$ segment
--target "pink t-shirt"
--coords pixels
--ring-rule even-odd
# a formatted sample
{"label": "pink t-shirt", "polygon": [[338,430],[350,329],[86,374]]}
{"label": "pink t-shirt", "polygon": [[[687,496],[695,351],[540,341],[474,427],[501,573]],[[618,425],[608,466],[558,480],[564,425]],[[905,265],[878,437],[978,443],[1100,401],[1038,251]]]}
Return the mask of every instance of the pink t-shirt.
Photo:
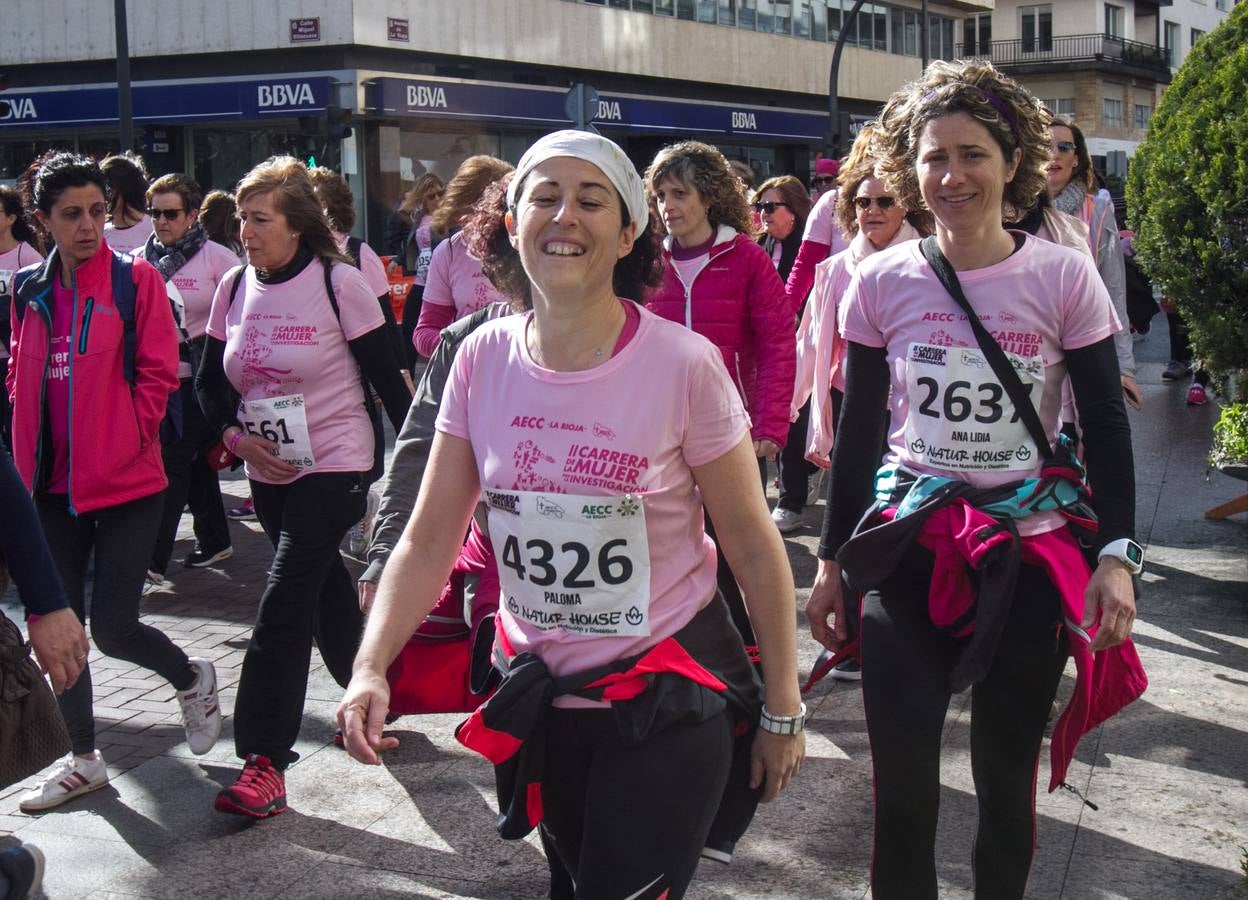
{"label": "pink t-shirt", "polygon": [[[376,298],[389,295],[389,283],[385,268],[376,252],[366,243],[360,243],[360,264],[359,269]],[[341,250],[346,254],[348,243],[348,235],[338,232],[332,232]]]}
{"label": "pink t-shirt", "polygon": [[19,242],[14,248],[8,251],[0,252],[0,271],[15,272],[25,267],[43,260],[42,255],[33,247],[29,243]]}
{"label": "pink t-shirt", "polygon": [[[981,353],[969,324],[922,255],[916,240],[873,254],[860,264],[840,306],[843,338],[866,346],[886,348],[891,374],[889,461],[916,471],[954,477],[980,487],[990,487],[1038,475],[1043,461]],[[1031,397],[1050,441],[1057,439],[1066,350],[1086,347],[1114,334],[1121,327],[1096,268],[1086,254],[1027,236],[1021,248],[996,265],[957,273],[965,294],[985,326],[1012,359]],[[1063,520],[1053,512],[1030,517],[1019,522],[1021,534],[1040,533],[1058,527]]]}
{"label": "pink t-shirt", "polygon": [[842,232],[836,216],[836,206],[839,195],[839,189],[832,189],[822,194],[816,202],[806,222],[802,241],[810,241],[830,246],[829,255],[834,255],[848,248],[849,242]]}
{"label": "pink t-shirt", "polygon": [[[510,316],[485,324],[466,340],[455,359],[437,421],[438,430],[471,442],[490,515],[491,536],[503,581],[499,618],[516,652],[534,651],[557,676],[583,670],[646,650],[683,627],[715,594],[716,551],[705,533],[701,500],[690,469],[719,459],[749,434],[749,419],[714,346],[701,336],[640,309],[637,334],[612,358],[587,372],[553,372],[534,364],[524,338],[532,315]],[[608,608],[601,630],[583,617]],[[627,596],[598,605],[604,591],[623,590]],[[618,580],[648,567],[647,579]],[[636,415],[638,397],[646,397],[646,416]],[[518,541],[507,534],[513,523],[525,532]],[[559,705],[582,705],[567,697]]]}
{"label": "pink t-shirt", "polygon": [[422,302],[455,307],[454,321],[495,302],[508,302],[509,298],[497,291],[481,269],[481,261],[467,251],[462,231],[457,232],[434,249],[429,268]]}
{"label": "pink t-shirt", "polygon": [[238,258],[230,249],[209,240],[173,276],[171,280],[184,300],[183,327],[190,339],[200,338],[205,334],[213,301],[217,287],[226,273],[238,266]]}
{"label": "pink t-shirt", "polygon": [[134,225],[124,228],[118,228],[107,222],[104,227],[104,238],[109,247],[121,253],[133,254],[144,246],[147,240],[153,233],[152,219],[146,214]]}
{"label": "pink t-shirt", "polygon": [[[337,319],[325,291],[323,266],[314,258],[299,274],[285,282],[266,285],[256,279],[254,269],[248,266],[233,305],[228,302],[233,270],[219,282],[206,333],[225,342],[225,373],[245,402],[301,394],[314,465],[279,483],[289,483],[307,472],[366,472],[373,466],[373,434],[365,403],[359,369],[347,342],[382,326],[384,320],[376,298],[358,270],[348,264],[335,264],[331,276],[342,320]],[[263,481],[250,466],[246,466],[247,477]]]}
{"label": "pink t-shirt", "polygon": [[432,244],[432,234],[431,217],[426,215],[416,229],[415,238],[417,251],[414,283],[421,286],[425,285],[433,251]]}
{"label": "pink t-shirt", "polygon": [[45,389],[46,414],[50,432],[52,455],[50,473],[46,483],[46,492],[54,494],[67,494],[69,489],[70,462],[69,443],[70,380],[69,371],[74,312],[74,290],[62,286],[59,277],[54,279],[52,298],[52,330],[51,349]]}

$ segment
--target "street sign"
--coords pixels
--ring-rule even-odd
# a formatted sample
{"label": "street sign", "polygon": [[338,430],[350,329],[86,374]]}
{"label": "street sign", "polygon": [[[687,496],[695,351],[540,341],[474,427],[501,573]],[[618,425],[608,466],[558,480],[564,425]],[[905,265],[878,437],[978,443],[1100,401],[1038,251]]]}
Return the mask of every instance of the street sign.
{"label": "street sign", "polygon": [[572,121],[574,129],[598,133],[591,123],[598,113],[599,95],[593,87],[582,83],[576,83],[568,91],[565,102],[565,112]]}

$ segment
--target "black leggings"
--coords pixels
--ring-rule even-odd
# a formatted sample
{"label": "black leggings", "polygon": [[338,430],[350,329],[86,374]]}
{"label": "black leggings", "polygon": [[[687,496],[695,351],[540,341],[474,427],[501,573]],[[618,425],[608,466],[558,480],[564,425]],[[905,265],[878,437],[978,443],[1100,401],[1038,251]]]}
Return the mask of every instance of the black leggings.
{"label": "black leggings", "polygon": [[314,638],[330,673],[341,687],[347,686],[363,623],[354,582],[340,556],[339,545],[349,529],[364,516],[367,490],[361,473],[308,474],[285,486],[250,481],[257,517],[275,549],[270,575],[258,609],[256,623],[242,666],[235,713],[235,746],[240,758],[252,753],[267,756],[278,769],[284,769],[298,757],[292,750],[302,722],[312,644]]}
{"label": "black leggings", "polygon": [[805,508],[809,487],[809,477],[818,471],[818,467],[805,458],[811,403],[809,399],[800,409],[798,417],[790,426],[787,442],[779,454],[778,463],[781,483],[778,502],[780,508],[799,513]]}
{"label": "black leggings", "polygon": [[643,900],[682,898],[694,874],[710,826],[727,782],[731,760],[732,724],[727,711],[701,723],[673,725],[630,747],[619,734],[611,709],[550,709],[547,720],[547,739],[542,790],[544,847],[555,852],[575,881],[575,898],[634,897]]}
{"label": "black leggings", "polygon": [[[950,698],[949,676],[964,642],[940,633],[930,622],[925,604],[932,573],[932,555],[917,547],[888,581],[865,597],[862,621],[863,694],[874,769],[875,821],[872,884],[875,900],[936,900],[935,842],[940,794],[940,751],[944,722]],[[975,896],[987,900],[1022,898],[1034,852],[1036,770],[1043,733],[1067,656],[1065,631],[1059,633],[1060,599],[1043,570],[1022,565],[1011,610],[988,676],[972,688],[971,759],[979,813],[973,855]]]}
{"label": "black leggings", "polygon": [[[152,546],[163,506],[163,493],[157,494],[87,513],[71,514],[66,495],[38,495],[36,504],[42,527],[71,607],[81,620],[89,623],[98,651],[110,657],[126,660],[163,676],[178,690],[187,690],[196,679],[185,652],[160,631],[140,621],[140,605],[148,549]],[[56,698],[70,734],[74,754],[87,755],[95,749],[92,678],[86,665],[76,683]],[[86,587],[88,561],[94,554],[94,575],[88,614]]]}
{"label": "black leggings", "polygon": [[413,284],[410,289],[405,300],[402,315],[401,327],[404,352],[402,359],[406,361],[407,368],[414,369],[417,359],[417,355],[413,341],[414,333],[422,306],[425,286]]}

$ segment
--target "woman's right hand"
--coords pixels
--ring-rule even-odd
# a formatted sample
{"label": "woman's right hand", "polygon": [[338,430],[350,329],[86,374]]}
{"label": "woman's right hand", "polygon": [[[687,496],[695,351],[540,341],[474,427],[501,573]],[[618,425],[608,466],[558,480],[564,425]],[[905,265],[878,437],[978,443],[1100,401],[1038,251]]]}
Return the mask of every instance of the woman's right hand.
{"label": "woman's right hand", "polygon": [[357,588],[360,610],[365,616],[370,612],[376,597],[377,583],[361,579],[357,583]]}
{"label": "woman's right hand", "polygon": [[299,470],[294,466],[277,456],[278,444],[259,435],[243,433],[235,445],[231,447],[232,434],[227,432],[224,441],[233,454],[248,463],[259,481],[281,482],[293,477]]}
{"label": "woman's right hand", "polygon": [[337,721],[343,736],[345,749],[355,760],[368,765],[380,764],[379,753],[398,746],[398,738],[382,736],[389,707],[390,690],[384,674],[361,668],[354,673],[337,711]]}
{"label": "woman's right hand", "polygon": [[820,560],[815,580],[805,608],[809,628],[814,639],[827,649],[834,652],[840,649],[848,639],[840,566],[834,561]]}

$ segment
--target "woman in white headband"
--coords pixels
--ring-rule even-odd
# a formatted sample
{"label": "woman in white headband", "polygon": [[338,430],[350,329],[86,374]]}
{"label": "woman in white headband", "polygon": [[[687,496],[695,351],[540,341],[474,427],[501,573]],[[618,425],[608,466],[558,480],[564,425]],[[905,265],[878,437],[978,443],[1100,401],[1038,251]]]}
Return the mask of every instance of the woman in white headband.
{"label": "woman in white headband", "polygon": [[[797,691],[791,572],[762,498],[747,417],[714,347],[702,337],[647,313],[636,302],[657,279],[658,249],[638,172],[617,145],[597,135],[564,130],[539,140],[521,159],[509,192],[509,213],[485,265],[500,288],[532,302],[533,312],[484,324],[465,341],[453,365],[416,510],[385,571],[339,717],[350,754],[369,764],[398,741],[381,733],[389,702],[385,670],[439,595],[478,497],[486,502],[501,588],[494,657],[505,678],[491,700],[457,729],[458,739],[496,764],[502,837],[520,839],[540,823],[544,840],[570,872],[576,896],[681,897],[690,882],[716,811],[753,791],[770,800],[796,772],[803,756],[802,709]],[[715,587],[716,551],[703,529],[703,501],[716,519],[721,546],[738,572],[761,645],[769,690],[764,710],[752,668]],[[734,741],[753,740],[752,765],[733,767]]]}

